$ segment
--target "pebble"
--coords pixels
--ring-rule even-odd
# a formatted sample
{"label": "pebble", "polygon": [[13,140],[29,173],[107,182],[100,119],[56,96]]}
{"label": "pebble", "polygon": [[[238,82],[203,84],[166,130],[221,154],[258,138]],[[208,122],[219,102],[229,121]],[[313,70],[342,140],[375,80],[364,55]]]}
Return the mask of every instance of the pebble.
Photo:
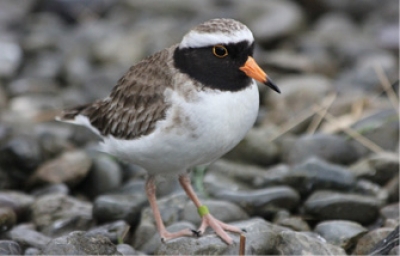
{"label": "pebble", "polygon": [[397,174],[386,184],[385,184],[384,188],[388,193],[389,198],[388,199],[389,202],[398,202],[399,200],[399,175]]}
{"label": "pebble", "polygon": [[0,38],[0,77],[3,78],[11,78],[17,71],[22,61],[23,57],[23,53],[20,47],[17,43],[12,40],[6,40],[6,38]]}
{"label": "pebble", "polygon": [[340,220],[333,220],[331,221],[325,221],[321,222],[315,227],[314,231],[323,237],[329,243],[340,247],[345,250],[349,249],[357,243],[358,239],[366,233],[367,233],[367,229],[356,222]]}
{"label": "pebble", "polygon": [[311,236],[304,233],[291,231],[283,231],[279,233],[277,244],[276,251],[278,255],[346,255],[345,251],[341,248],[324,242],[317,238]]}
{"label": "pebble", "polygon": [[272,142],[268,139],[272,137],[277,133],[272,129],[263,129],[254,129],[250,130],[243,140],[231,151],[223,158],[226,158],[238,162],[238,161],[256,164],[263,166],[273,164],[277,162],[279,158],[279,149],[276,143]]}
{"label": "pebble", "polygon": [[320,190],[313,193],[306,201],[304,205],[306,212],[319,220],[346,220],[353,221],[364,224],[370,223],[376,220],[379,214],[379,209],[381,205],[380,201],[373,197],[354,194],[348,194],[330,191],[324,191]]}
{"label": "pebble", "polygon": [[121,220],[109,223],[99,226],[92,228],[88,231],[88,234],[92,234],[101,235],[108,238],[112,242],[115,244],[120,244],[125,241],[128,240],[128,232],[130,228],[130,225],[124,221],[122,220]]}
{"label": "pebble", "polygon": [[289,214],[291,213],[286,210],[282,210],[278,212],[277,212],[274,218],[273,223],[290,229],[296,231],[302,231],[307,232],[311,230],[309,225],[308,224],[302,217],[298,216],[292,216]]}
{"label": "pebble", "polygon": [[[214,217],[224,222],[230,222],[237,221],[249,218],[249,217],[245,210],[235,204],[231,201],[225,201],[206,199],[208,200],[202,200],[202,203],[208,207],[210,213],[212,213]],[[189,221],[197,226],[201,224],[201,219],[199,216],[196,208],[192,202],[188,202],[185,206],[181,214],[182,220]]]}
{"label": "pebble", "polygon": [[[273,40],[293,35],[300,30],[305,22],[305,14],[300,7],[295,2],[287,1],[269,1],[267,2],[258,0],[247,3],[236,2],[237,8],[241,14],[243,20],[248,20],[246,23],[255,35],[257,35],[257,42],[262,43],[267,43]],[[275,26],[266,26],[263,24],[275,24]]]}
{"label": "pebble", "polygon": [[393,177],[398,173],[399,169],[399,159],[397,154],[385,152],[374,154],[366,158],[362,159],[350,167],[350,169],[354,174],[358,178],[362,178],[370,180],[380,185],[383,185],[389,181]]}
{"label": "pebble", "polygon": [[16,218],[19,222],[28,220],[31,216],[31,207],[34,202],[34,198],[30,195],[17,191],[0,191],[0,206],[12,209],[15,214],[16,214]]}
{"label": "pebble", "polygon": [[[233,245],[228,245],[214,234],[208,234],[196,239],[187,237],[177,239],[160,245],[154,254],[161,255],[175,255],[179,254],[190,255],[237,255],[239,251],[239,235],[231,233],[228,234],[233,238]],[[275,246],[277,245],[277,240],[278,232],[285,229],[271,224],[264,220],[259,218],[254,218],[248,220],[230,223],[240,228],[246,229],[246,246],[245,255],[259,255],[276,254]]]}
{"label": "pebble", "polygon": [[60,53],[56,53],[49,51],[44,51],[39,55],[35,56],[27,61],[22,69],[22,76],[27,77],[35,77],[40,78],[55,79],[60,74],[62,66],[61,61],[63,57]]}
{"label": "pebble", "polygon": [[[366,117],[355,123],[351,128],[355,130],[366,138],[370,140],[376,144],[384,150],[395,152],[398,147],[399,133],[399,120],[398,113],[393,109],[386,109]],[[366,154],[370,151],[362,145],[356,141],[354,141],[354,145],[357,147],[357,151],[362,152],[362,154]]]}
{"label": "pebble", "polygon": [[11,230],[7,233],[7,236],[14,241],[15,241],[19,244],[24,247],[32,247],[40,249],[50,242],[51,238],[37,231],[33,230],[33,226],[22,225],[18,225],[20,226],[16,226]]}
{"label": "pebble", "polygon": [[82,186],[89,188],[86,193],[87,194],[92,197],[96,197],[97,196],[113,190],[119,188],[122,182],[122,172],[121,168],[115,160],[108,155],[97,153],[92,158],[92,165]]}
{"label": "pebble", "polygon": [[[288,75],[283,78],[275,80],[282,92],[282,97],[276,97],[276,95],[270,94],[266,94],[264,101],[269,103],[271,110],[277,113],[285,113],[287,114],[278,116],[276,122],[281,122],[288,121],[297,117],[300,115],[304,115],[304,111],[313,111],[309,108],[311,107],[310,102],[319,103],[332,89],[332,81],[327,77],[320,75]],[[267,118],[266,122],[269,122]]]}
{"label": "pebble", "polygon": [[25,135],[17,135],[19,136],[12,137],[6,142],[3,145],[0,149],[0,162],[4,168],[11,170],[15,168],[18,175],[15,175],[14,178],[17,178],[19,175],[19,179],[22,183],[22,178],[26,178],[42,161],[42,154],[40,146],[38,139],[31,136]]}
{"label": "pebble", "polygon": [[114,194],[116,195],[103,195],[96,198],[93,205],[93,218],[100,222],[108,222],[118,220],[125,220],[129,224],[133,226],[137,225],[140,219],[140,214],[143,207],[147,205],[147,198],[143,195],[140,194],[130,195]]}
{"label": "pebble", "polygon": [[57,94],[58,90],[58,85],[53,80],[44,78],[36,78],[30,77],[28,78],[21,78],[14,80],[8,84],[7,89],[11,97],[14,97],[22,95],[35,94]]}
{"label": "pebble", "polygon": [[61,194],[51,194],[49,195],[41,196],[32,204],[32,219],[39,231],[50,236],[58,236],[69,232],[72,230],[86,230],[91,227],[93,223],[92,214],[92,204],[88,202],[82,201],[72,197]]}
{"label": "pebble", "polygon": [[286,163],[291,164],[300,163],[311,157],[317,157],[328,162],[344,165],[349,164],[357,160],[359,156],[354,146],[347,139],[342,136],[331,134],[318,133],[318,134],[300,136],[294,143],[283,149],[283,159]]}
{"label": "pebble", "polygon": [[57,158],[48,161],[39,166],[38,168],[31,177],[29,181],[30,185],[33,186],[41,184],[56,184],[65,183],[71,187],[72,187],[78,184],[85,178],[89,171],[92,164],[92,160],[85,151],[78,150],[65,152]]}
{"label": "pebble", "polygon": [[70,190],[67,185],[66,185],[62,183],[58,184],[52,184],[45,186],[39,188],[32,191],[32,195],[39,197],[46,195],[52,195],[57,194],[68,195],[70,192]]}
{"label": "pebble", "polygon": [[354,251],[353,252],[354,255],[365,255],[369,254],[377,243],[378,243],[390,234],[393,230],[393,228],[380,228],[370,231],[362,237],[359,240]]}
{"label": "pebble", "polygon": [[10,240],[0,240],[0,251],[1,255],[22,255],[22,251],[21,248],[17,242]]}
{"label": "pebble", "polygon": [[398,202],[393,204],[387,205],[380,209],[380,212],[383,217],[387,219],[399,219],[399,213],[400,209],[399,208],[400,206]]}
{"label": "pebble", "polygon": [[235,203],[240,206],[251,216],[262,216],[272,208],[285,209],[291,210],[295,208],[299,203],[300,197],[298,193],[293,189],[287,186],[277,186],[270,188],[253,190],[249,191],[234,191],[226,189],[220,189],[212,191],[210,190],[209,192],[213,197],[221,200],[228,201]]}
{"label": "pebble", "polygon": [[117,251],[123,255],[125,256],[134,255],[143,255],[139,253],[135,251],[136,250],[129,245],[127,244],[118,244],[117,247]]}
{"label": "pebble", "polygon": [[16,224],[17,217],[16,216],[16,215],[12,209],[8,207],[0,207],[0,231],[4,232],[5,231],[9,230],[10,228]]}
{"label": "pebble", "polygon": [[267,171],[264,175],[258,182],[263,186],[288,185],[294,188],[302,195],[307,195],[318,189],[330,189],[347,191],[355,187],[356,181],[351,172],[339,165],[329,163],[323,160],[314,157],[308,159],[301,163],[290,167],[283,165],[276,166]]}
{"label": "pebble", "polygon": [[74,231],[64,236],[58,237],[50,241],[41,251],[41,255],[123,255],[117,251],[117,248],[108,238],[101,235],[94,235],[87,233],[83,231]]}

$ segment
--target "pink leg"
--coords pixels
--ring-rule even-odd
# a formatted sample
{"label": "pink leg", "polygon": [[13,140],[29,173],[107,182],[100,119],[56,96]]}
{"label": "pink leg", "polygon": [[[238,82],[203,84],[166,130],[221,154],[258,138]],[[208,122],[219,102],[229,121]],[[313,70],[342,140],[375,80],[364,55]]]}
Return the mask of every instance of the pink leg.
{"label": "pink leg", "polygon": [[177,232],[171,233],[167,231],[162,220],[161,216],[156,200],[156,188],[154,182],[154,178],[155,177],[151,176],[147,179],[146,184],[146,192],[150,205],[151,209],[152,209],[158,231],[161,237],[162,242],[165,242],[171,239],[172,239],[184,236],[193,236],[194,233],[189,229],[185,229]]}
{"label": "pink leg", "polygon": [[[225,231],[229,231],[238,233],[242,233],[242,230],[236,227],[222,222],[215,218],[209,213],[206,213],[202,218],[202,222],[200,226],[198,231],[200,235],[204,233],[207,227],[210,226],[217,234],[219,236],[228,244],[232,244],[233,240]],[[194,191],[191,185],[190,180],[187,175],[182,175],[179,177],[179,181],[182,187],[185,191],[188,196],[193,202],[198,209],[202,205]]]}

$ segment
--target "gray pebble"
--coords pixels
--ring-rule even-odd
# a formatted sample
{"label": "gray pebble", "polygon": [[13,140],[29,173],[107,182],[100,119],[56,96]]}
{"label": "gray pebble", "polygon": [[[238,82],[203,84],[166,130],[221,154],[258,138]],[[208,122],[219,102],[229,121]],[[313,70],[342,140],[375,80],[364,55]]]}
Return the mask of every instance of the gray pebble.
{"label": "gray pebble", "polygon": [[3,255],[21,255],[22,253],[22,252],[21,248],[17,242],[10,240],[0,240],[0,254]]}
{"label": "gray pebble", "polygon": [[346,250],[353,246],[353,245],[357,243],[357,240],[367,232],[367,229],[355,222],[350,221],[338,220],[331,221],[324,221],[320,223],[316,226],[314,231],[316,232],[324,238],[325,238],[328,243],[338,246]]}
{"label": "gray pebble", "polygon": [[379,216],[379,209],[381,205],[380,201],[373,197],[354,194],[348,194],[330,191],[321,191],[323,190],[315,192],[308,198],[304,204],[305,209],[307,213],[313,215],[316,219],[323,220],[332,220],[334,219],[355,221],[364,224],[373,222]]}

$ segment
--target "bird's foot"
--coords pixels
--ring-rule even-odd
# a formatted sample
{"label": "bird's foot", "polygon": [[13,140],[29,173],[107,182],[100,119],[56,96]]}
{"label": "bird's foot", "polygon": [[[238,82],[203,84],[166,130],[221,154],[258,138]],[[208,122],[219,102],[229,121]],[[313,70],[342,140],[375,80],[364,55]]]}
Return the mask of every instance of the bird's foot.
{"label": "bird's foot", "polygon": [[189,236],[190,237],[194,235],[198,236],[198,235],[197,231],[194,231],[190,229],[184,229],[177,232],[174,232],[172,233],[165,230],[160,233],[161,239],[162,242],[164,243],[172,239],[178,238],[181,237]]}
{"label": "bird's foot", "polygon": [[232,244],[233,241],[226,231],[234,232],[236,233],[240,233],[244,232],[239,228],[231,225],[229,225],[217,219],[210,214],[208,213],[202,217],[202,222],[198,230],[198,232],[201,236],[205,231],[208,226],[212,228],[220,238],[226,242],[228,244]]}

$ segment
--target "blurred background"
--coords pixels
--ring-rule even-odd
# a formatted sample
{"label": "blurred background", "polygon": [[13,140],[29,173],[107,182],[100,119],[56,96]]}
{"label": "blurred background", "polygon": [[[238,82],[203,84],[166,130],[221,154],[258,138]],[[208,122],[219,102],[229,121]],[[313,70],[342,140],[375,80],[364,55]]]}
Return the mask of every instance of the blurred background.
{"label": "blurred background", "polygon": [[[118,219],[115,213],[103,214],[107,210],[117,209],[118,202],[134,203],[135,208],[121,217],[131,226],[131,235],[139,224],[140,210],[147,205],[144,196],[130,198],[142,192],[145,172],[141,168],[123,163],[94,151],[97,139],[89,130],[53,121],[55,115],[63,108],[86,103],[106,96],[126,70],[141,59],[180,41],[184,34],[194,26],[211,18],[224,17],[238,19],[251,29],[256,40],[255,59],[281,89],[280,96],[260,85],[261,108],[257,122],[244,141],[207,171],[196,171],[193,176],[198,189],[210,197],[235,203],[242,207],[249,216],[260,216],[271,221],[278,216],[276,211],[250,201],[243,205],[234,199],[241,197],[220,192],[229,187],[236,191],[266,188],[275,185],[288,185],[298,196],[282,208],[298,215],[309,214],[312,220],[306,220],[312,229],[317,222],[325,219],[302,204],[317,189],[336,189],[378,198],[379,202],[372,217],[358,221],[359,216],[352,219],[369,229],[381,227],[385,219],[378,211],[384,206],[398,202],[398,178],[399,124],[398,116],[399,52],[399,0],[249,0],[245,1],[213,0],[165,0],[0,0],[0,218],[2,202],[14,207],[15,215],[6,225],[0,221],[3,231],[23,222],[35,223],[32,229],[49,239],[76,230],[87,230],[98,224]],[[295,178],[283,171],[308,162],[310,157],[314,159],[311,165],[324,169],[328,163],[345,169],[350,176],[336,176],[335,181],[317,183],[328,176],[320,177],[316,173]],[[52,194],[79,201],[85,210],[55,217],[39,199]],[[165,196],[176,191],[176,185],[161,183],[159,195]],[[66,225],[66,229],[58,228],[52,223],[39,218],[46,214]],[[128,198],[108,198],[101,201],[103,194],[118,193],[132,196]],[[148,253],[155,252],[134,239],[133,243],[125,242]],[[70,221],[72,216],[80,215],[84,211],[83,227]],[[27,243],[19,252],[28,248],[38,249],[42,247]],[[355,247],[357,242],[344,248],[349,254]],[[9,233],[5,234],[0,232],[0,237],[13,237]],[[365,208],[359,208],[359,215],[363,214]],[[204,177],[206,186],[200,185]]]}

